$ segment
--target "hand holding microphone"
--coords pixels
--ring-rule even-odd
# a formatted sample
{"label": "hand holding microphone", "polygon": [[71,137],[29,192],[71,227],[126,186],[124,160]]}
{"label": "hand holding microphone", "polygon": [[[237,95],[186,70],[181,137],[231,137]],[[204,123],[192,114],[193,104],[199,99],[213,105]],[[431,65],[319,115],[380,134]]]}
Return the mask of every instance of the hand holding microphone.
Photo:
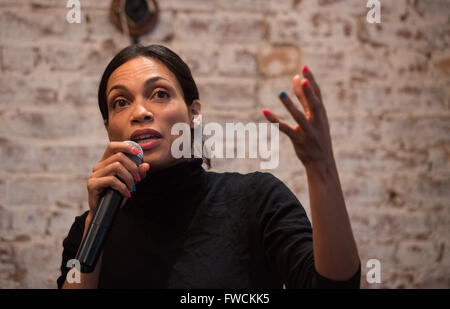
{"label": "hand holding microphone", "polygon": [[95,211],[101,193],[107,188],[112,188],[121,193],[126,198],[130,197],[129,193],[133,191],[133,185],[145,177],[149,167],[149,163],[142,163],[139,167],[126,155],[135,156],[140,153],[139,148],[124,142],[110,142],[107,147],[100,161],[93,167],[92,173],[87,183],[87,187],[89,195],[89,205],[90,211],[89,215],[92,217]]}
{"label": "hand holding microphone", "polygon": [[91,272],[94,268],[103,246],[104,241],[119,207],[123,207],[127,199],[131,197],[131,192],[134,191],[134,184],[138,182],[145,177],[149,169],[149,163],[141,163],[143,158],[143,152],[141,148],[137,143],[130,141],[123,142],[113,142],[109,143],[101,160],[94,166],[92,174],[87,183],[87,187],[89,195],[89,212],[86,222],[89,226],[77,255],[76,259],[80,261],[83,272]]}

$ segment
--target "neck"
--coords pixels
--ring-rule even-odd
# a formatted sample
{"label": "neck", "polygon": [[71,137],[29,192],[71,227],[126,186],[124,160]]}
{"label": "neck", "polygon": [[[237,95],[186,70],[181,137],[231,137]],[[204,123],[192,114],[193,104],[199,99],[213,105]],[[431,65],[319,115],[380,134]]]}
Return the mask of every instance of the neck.
{"label": "neck", "polygon": [[166,164],[161,166],[160,165],[156,166],[152,166],[151,162],[147,162],[150,164],[150,168],[148,172],[148,174],[152,174],[156,172],[170,168],[181,163],[189,160],[189,158],[179,158],[181,159],[177,159],[173,160]]}
{"label": "neck", "polygon": [[187,158],[189,159],[178,160],[173,164],[171,165],[148,174],[146,178],[141,181],[136,187],[138,192],[144,192],[149,193],[152,195],[172,195],[180,191],[189,190],[195,190],[201,180],[203,171],[201,158]]}

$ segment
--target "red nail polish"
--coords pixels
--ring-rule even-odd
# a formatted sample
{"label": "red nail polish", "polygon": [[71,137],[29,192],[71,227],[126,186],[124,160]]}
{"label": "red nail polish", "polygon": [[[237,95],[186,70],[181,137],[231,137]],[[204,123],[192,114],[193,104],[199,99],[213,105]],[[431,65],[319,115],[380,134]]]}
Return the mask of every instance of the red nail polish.
{"label": "red nail polish", "polygon": [[309,70],[307,66],[305,64],[302,69],[302,72],[305,74],[309,72]]}
{"label": "red nail polish", "polygon": [[137,155],[138,154],[141,152],[136,148],[134,146],[132,149],[133,153]]}
{"label": "red nail polish", "polygon": [[268,110],[264,109],[263,108],[262,113],[266,116],[268,116],[270,113]]}
{"label": "red nail polish", "polygon": [[141,178],[139,174],[137,174],[137,182],[140,182],[141,180]]}
{"label": "red nail polish", "polygon": [[307,88],[309,83],[308,80],[307,79],[306,79],[302,81],[302,86],[306,88],[306,86]]}
{"label": "red nail polish", "polygon": [[128,192],[128,198],[131,198],[131,194],[132,193]]}

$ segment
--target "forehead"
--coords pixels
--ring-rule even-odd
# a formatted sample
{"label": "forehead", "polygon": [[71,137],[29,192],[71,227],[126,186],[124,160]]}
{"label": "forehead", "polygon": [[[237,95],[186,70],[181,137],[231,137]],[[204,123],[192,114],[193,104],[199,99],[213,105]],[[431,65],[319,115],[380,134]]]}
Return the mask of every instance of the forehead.
{"label": "forehead", "polygon": [[158,76],[162,77],[166,79],[179,90],[181,90],[174,74],[162,63],[152,58],[146,57],[137,57],[126,62],[115,69],[108,79],[107,88],[107,93],[112,86],[120,84],[126,86],[136,83],[143,84],[147,79]]}

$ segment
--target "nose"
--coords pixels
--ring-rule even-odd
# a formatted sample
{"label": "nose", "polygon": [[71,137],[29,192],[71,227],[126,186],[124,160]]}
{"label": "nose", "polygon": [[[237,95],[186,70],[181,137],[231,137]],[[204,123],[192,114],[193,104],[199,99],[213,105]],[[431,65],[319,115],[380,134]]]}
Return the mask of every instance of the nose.
{"label": "nose", "polygon": [[149,106],[145,104],[145,100],[138,100],[134,103],[135,107],[132,114],[132,122],[135,123],[146,122],[150,122],[154,119],[153,114],[149,109]]}

